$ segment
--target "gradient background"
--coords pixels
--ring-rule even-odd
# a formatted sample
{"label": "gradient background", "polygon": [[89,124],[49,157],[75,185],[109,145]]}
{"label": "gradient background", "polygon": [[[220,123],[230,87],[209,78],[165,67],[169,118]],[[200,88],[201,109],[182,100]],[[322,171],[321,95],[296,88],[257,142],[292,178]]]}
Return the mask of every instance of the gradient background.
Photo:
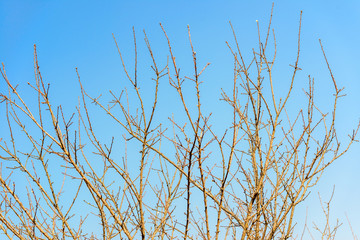
{"label": "gradient background", "polygon": [[[133,56],[132,26],[134,26],[138,37],[139,59],[147,58],[142,64],[146,67],[149,61],[148,54],[145,50],[142,30],[145,29],[157,59],[164,62],[168,53],[165,39],[158,22],[163,24],[172,42],[177,59],[192,64],[187,32],[187,24],[191,27],[192,39],[200,64],[212,63],[204,76],[203,101],[216,102],[220,97],[220,88],[226,88],[232,85],[232,57],[224,41],[234,42],[228,21],[232,22],[244,55],[250,57],[251,49],[257,47],[257,33],[256,20],[259,20],[261,31],[265,32],[269,18],[272,2],[263,0],[259,1],[167,1],[163,0],[145,1],[76,1],[35,0],[31,1],[0,0],[0,61],[4,63],[10,81],[18,83],[20,88],[25,88],[28,81],[34,81],[33,72],[33,44],[37,45],[39,62],[44,79],[51,83],[52,95],[55,103],[71,107],[80,94],[74,67],[78,67],[83,83],[91,94],[106,93],[110,88],[121,88],[125,78],[112,36],[114,32],[126,60],[131,63]],[[292,69],[287,65],[294,63],[296,55],[298,22],[301,9],[303,13],[300,66],[303,70],[299,75],[295,87],[302,88],[308,74],[315,78],[315,87],[318,91],[317,98],[319,106],[326,106],[332,90],[331,81],[318,41],[321,37],[330,64],[338,85],[345,87],[346,98],[340,100],[337,125],[340,140],[344,139],[359,120],[360,112],[360,82],[358,58],[360,54],[360,1],[309,1],[275,1],[274,13],[272,26],[276,32],[278,55],[276,67],[280,78],[283,70],[285,84]],[[308,225],[312,230],[312,221],[322,226],[324,217],[321,210],[317,193],[319,192],[324,200],[328,200],[335,184],[335,194],[331,207],[331,218],[333,225],[338,217],[343,224],[339,230],[336,239],[352,239],[350,229],[346,219],[347,214],[356,234],[360,235],[360,173],[360,144],[354,144],[351,150],[327,169],[316,187],[312,188],[312,193],[299,208],[297,232],[302,230],[306,213],[308,211]],[[0,136],[7,131],[4,116],[0,116]],[[225,109],[211,104],[213,112],[221,113]],[[1,80],[0,85],[2,93],[6,85]],[[294,95],[292,101],[297,102],[297,96]]]}

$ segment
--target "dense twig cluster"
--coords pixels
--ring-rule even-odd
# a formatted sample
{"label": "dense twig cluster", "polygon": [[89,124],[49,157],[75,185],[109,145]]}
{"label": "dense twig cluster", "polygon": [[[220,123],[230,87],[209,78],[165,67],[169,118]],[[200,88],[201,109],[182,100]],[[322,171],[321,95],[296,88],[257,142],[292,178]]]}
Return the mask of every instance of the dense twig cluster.
{"label": "dense twig cluster", "polygon": [[[333,102],[330,115],[323,113],[314,102],[314,80],[309,75],[306,106],[298,112],[295,118],[288,116],[287,107],[299,68],[301,17],[299,28],[298,47],[289,87],[285,95],[276,93],[276,82],[272,71],[276,56],[276,42],[270,19],[265,41],[261,40],[260,30],[258,48],[253,50],[253,57],[249,64],[244,60],[232,24],[235,46],[228,45],[234,59],[233,89],[228,93],[223,90],[222,99],[232,110],[232,123],[223,134],[217,134],[213,126],[222,122],[211,122],[211,115],[205,115],[200,90],[202,73],[208,67],[199,68],[197,58],[188,29],[194,71],[191,77],[181,75],[168,35],[161,24],[168,45],[169,59],[163,68],[158,65],[145,32],[145,41],[152,63],[154,89],[151,107],[147,108],[149,94],[140,90],[137,62],[137,40],[134,32],[135,60],[133,76],[129,71],[114,36],[125,74],[132,87],[131,91],[123,90],[120,95],[110,90],[113,100],[107,104],[87,93],[76,70],[81,90],[81,99],[77,107],[77,112],[68,117],[61,107],[52,106],[49,96],[49,87],[41,77],[35,48],[34,55],[36,84],[28,84],[37,94],[37,104],[28,103],[9,79],[3,66],[0,72],[8,87],[8,94],[1,93],[1,102],[6,105],[6,114],[1,115],[1,120],[8,123],[9,135],[0,140],[2,170],[0,177],[0,222],[1,233],[9,239],[16,237],[20,239],[262,239],[288,239],[293,237],[295,209],[307,196],[311,187],[315,185],[326,168],[345,153],[354,141],[358,128],[354,131],[345,147],[340,148],[335,129],[336,109],[342,90],[337,85],[320,42],[334,87]],[[167,78],[171,87],[176,91],[184,116],[180,120],[170,116],[167,122],[157,120],[159,84],[162,78]],[[89,101],[98,106],[124,133],[123,138],[113,137],[110,144],[104,144],[100,133],[96,131],[90,109]],[[134,142],[139,151],[126,151],[123,157],[118,157],[114,151]],[[193,82],[195,96],[187,96],[182,88],[185,81]],[[270,36],[273,36],[273,55],[268,59],[269,54]],[[92,233],[85,227],[92,222],[97,224]],[[323,232],[331,237],[335,234],[328,226]],[[85,215],[79,215],[79,205],[85,211]],[[23,191],[16,190],[20,184]],[[195,103],[190,102],[195,97]]]}

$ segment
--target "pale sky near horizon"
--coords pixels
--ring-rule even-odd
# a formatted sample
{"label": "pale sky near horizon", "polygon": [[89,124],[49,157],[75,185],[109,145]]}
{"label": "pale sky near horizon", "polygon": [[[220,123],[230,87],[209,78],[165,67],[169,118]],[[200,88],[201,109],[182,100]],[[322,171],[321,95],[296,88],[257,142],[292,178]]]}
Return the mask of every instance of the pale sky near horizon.
{"label": "pale sky near horizon", "polygon": [[[167,31],[177,56],[182,61],[191,55],[188,42],[187,25],[190,26],[193,43],[201,64],[211,63],[206,76],[206,81],[208,93],[204,92],[204,99],[212,97],[220,98],[220,88],[231,84],[231,71],[222,74],[221,69],[231,69],[231,55],[224,41],[233,42],[229,21],[233,24],[241,47],[246,55],[251,53],[251,49],[257,46],[257,30],[256,21],[258,19],[262,33],[266,30],[271,8],[272,1],[260,0],[254,1],[236,0],[212,1],[167,1],[163,0],[145,1],[85,1],[5,0],[0,0],[0,62],[4,63],[9,79],[26,88],[26,82],[33,81],[33,44],[37,46],[39,62],[43,76],[52,83],[53,95],[56,103],[70,105],[77,101],[78,87],[70,87],[76,83],[75,66],[79,69],[80,74],[90,92],[95,94],[106,93],[110,87],[120,87],[119,78],[124,77],[112,35],[116,37],[120,47],[131,63],[133,52],[132,26],[135,28],[139,44],[144,45],[142,29],[145,29],[159,61],[166,61],[167,49],[166,42],[159,24],[161,22]],[[340,139],[347,143],[346,135],[355,127],[360,117],[360,81],[358,57],[360,53],[360,1],[355,0],[343,1],[327,0],[282,1],[275,1],[273,21],[272,25],[276,34],[279,63],[278,68],[285,68],[287,76],[296,57],[297,35],[300,12],[303,11],[300,65],[304,76],[310,75],[314,77],[319,94],[317,99],[322,106],[326,106],[330,97],[331,81],[320,47],[318,39],[322,40],[328,59],[335,77],[347,96],[340,100],[337,126]],[[312,189],[312,193],[302,205],[298,226],[301,232],[306,209],[308,213],[308,224],[312,226],[312,222],[323,219],[317,193],[319,192],[325,201],[329,198],[335,184],[335,193],[331,209],[332,224],[338,218],[343,224],[339,230],[336,239],[352,239],[346,216],[347,215],[356,234],[360,237],[360,173],[360,143],[355,143],[347,154],[327,169],[316,187]],[[0,125],[0,139],[6,126],[2,121]],[[5,88],[4,81],[0,79],[0,93]],[[139,52],[139,58],[149,53]],[[66,102],[61,98],[66,93]],[[0,114],[0,122],[4,119]]]}

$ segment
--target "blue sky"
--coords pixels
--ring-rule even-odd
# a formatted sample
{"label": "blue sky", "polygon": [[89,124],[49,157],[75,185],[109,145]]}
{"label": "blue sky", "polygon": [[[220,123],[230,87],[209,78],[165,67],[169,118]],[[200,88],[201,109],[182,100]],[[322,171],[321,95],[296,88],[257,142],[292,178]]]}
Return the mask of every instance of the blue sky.
{"label": "blue sky", "polygon": [[[121,87],[124,77],[112,35],[115,35],[126,59],[130,62],[133,58],[132,27],[136,30],[139,44],[144,46],[142,30],[145,29],[154,50],[155,56],[160,62],[166,60],[167,48],[159,23],[163,24],[174,46],[175,54],[180,61],[189,61],[191,54],[188,42],[187,25],[191,27],[192,39],[197,52],[200,64],[212,63],[205,75],[204,101],[217,101],[220,97],[220,88],[230,87],[232,72],[232,58],[224,41],[233,42],[229,21],[234,25],[242,49],[247,57],[257,45],[256,20],[259,20],[261,31],[266,30],[272,3],[264,0],[254,1],[227,0],[221,1],[167,1],[163,0],[147,1],[44,1],[36,0],[30,1],[0,0],[0,62],[4,63],[10,80],[24,87],[26,82],[33,80],[33,44],[37,45],[39,61],[43,76],[51,83],[54,101],[58,104],[70,106],[77,101],[78,91],[75,68],[77,66],[87,89],[93,94],[107,93],[108,89]],[[338,116],[338,134],[342,140],[358,122],[360,115],[360,81],[358,61],[360,54],[360,1],[275,1],[273,22],[278,46],[278,69],[284,68],[284,80],[290,70],[288,65],[293,63],[296,56],[297,34],[300,10],[303,14],[300,66],[303,70],[302,77],[310,74],[315,78],[320,106],[327,106],[331,83],[318,41],[321,37],[330,64],[339,85],[344,86],[347,97],[340,101]],[[325,201],[330,195],[334,184],[336,188],[331,210],[333,219],[339,218],[344,223],[339,231],[337,239],[348,239],[352,236],[346,220],[345,212],[349,217],[354,229],[360,229],[360,193],[358,185],[360,181],[360,146],[356,143],[343,158],[333,164],[324,174],[317,187],[312,190],[312,194],[303,204],[302,209],[309,212],[309,223],[322,218],[317,193],[319,191]],[[139,59],[147,54],[143,46],[139,51]],[[0,136],[6,127],[0,122]],[[224,110],[220,107],[209,111],[220,112]],[[0,88],[4,88],[4,82],[0,82]],[[297,225],[304,226],[301,220]]]}

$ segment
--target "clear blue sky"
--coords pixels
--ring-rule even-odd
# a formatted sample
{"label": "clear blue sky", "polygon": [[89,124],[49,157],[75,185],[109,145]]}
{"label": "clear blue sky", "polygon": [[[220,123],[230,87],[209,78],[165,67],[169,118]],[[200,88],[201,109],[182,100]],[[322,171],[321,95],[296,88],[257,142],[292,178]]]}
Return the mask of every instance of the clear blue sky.
{"label": "clear blue sky", "polygon": [[[133,52],[132,37],[132,26],[136,29],[139,44],[143,44],[142,30],[145,29],[158,59],[163,62],[167,54],[166,42],[159,26],[159,21],[163,24],[174,46],[175,53],[179,59],[191,59],[186,26],[190,25],[194,44],[200,63],[212,62],[206,76],[205,99],[212,97],[220,98],[220,88],[231,84],[232,59],[224,41],[233,41],[228,21],[232,22],[237,32],[240,45],[245,53],[251,53],[251,49],[257,46],[257,32],[255,20],[259,20],[262,30],[266,29],[272,2],[264,0],[252,1],[239,0],[209,1],[167,1],[163,0],[145,1],[106,1],[34,0],[30,1],[0,0],[0,62],[4,63],[10,80],[24,87],[26,82],[33,80],[33,44],[37,45],[40,64],[43,76],[52,84],[53,97],[58,104],[71,105],[78,95],[75,68],[77,66],[85,85],[92,94],[106,93],[108,89],[120,86],[124,77],[113,39],[112,32],[116,36],[126,58],[131,60]],[[360,116],[360,81],[358,56],[360,56],[360,1],[355,0],[343,1],[328,0],[310,1],[285,1],[275,1],[273,24],[276,33],[278,46],[278,67],[289,71],[288,65],[294,62],[296,55],[297,33],[300,11],[303,10],[302,50],[300,60],[304,76],[310,74],[314,77],[319,91],[318,103],[326,106],[327,100],[322,97],[329,97],[330,80],[318,41],[321,38],[334,74],[340,86],[344,86],[347,97],[341,100],[338,116],[338,133],[341,139],[355,126]],[[302,209],[309,212],[309,223],[318,219],[321,213],[317,193],[320,192],[324,200],[330,196],[334,184],[336,186],[331,215],[334,221],[337,217],[344,223],[339,231],[337,239],[350,239],[351,235],[345,216],[345,212],[360,236],[360,187],[360,144],[355,144],[351,150],[341,159],[333,164],[324,174],[317,187],[312,190],[312,195],[304,203]],[[0,135],[6,127],[1,123]],[[5,85],[1,81],[0,86],[3,90]],[[303,227],[302,219],[297,226]],[[145,55],[140,50],[139,57]],[[68,97],[62,98],[67,91]],[[222,72],[223,68],[231,71]],[[0,122],[5,119],[0,115]]]}

